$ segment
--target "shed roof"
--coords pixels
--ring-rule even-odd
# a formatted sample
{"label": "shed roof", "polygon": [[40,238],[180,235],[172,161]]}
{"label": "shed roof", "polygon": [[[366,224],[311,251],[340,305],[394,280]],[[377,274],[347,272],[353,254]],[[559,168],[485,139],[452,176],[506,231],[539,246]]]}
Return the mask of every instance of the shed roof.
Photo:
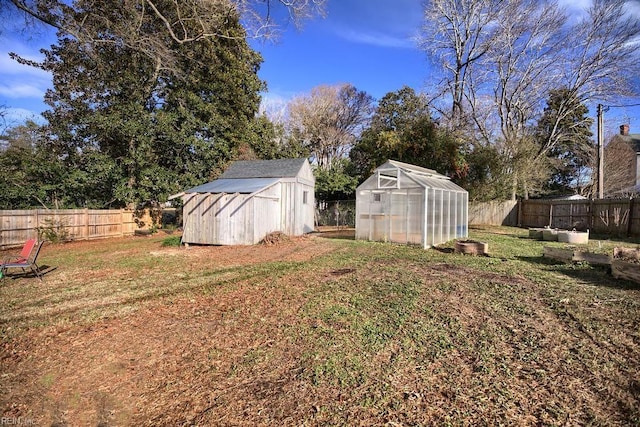
{"label": "shed roof", "polygon": [[227,170],[219,177],[222,179],[266,178],[271,178],[296,177],[305,163],[306,159],[302,158],[296,159],[257,160],[253,161],[237,161],[231,164]]}
{"label": "shed roof", "polygon": [[237,193],[250,194],[264,189],[278,182],[278,178],[247,178],[245,179],[219,179],[187,190],[183,193]]}

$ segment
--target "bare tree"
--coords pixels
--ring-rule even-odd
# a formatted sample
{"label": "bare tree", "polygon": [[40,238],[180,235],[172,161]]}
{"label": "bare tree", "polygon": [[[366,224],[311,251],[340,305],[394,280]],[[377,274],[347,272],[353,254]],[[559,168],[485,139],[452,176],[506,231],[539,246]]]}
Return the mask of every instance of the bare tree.
{"label": "bare tree", "polygon": [[451,128],[456,129],[468,122],[464,105],[474,66],[489,50],[493,46],[497,33],[495,25],[500,8],[500,3],[493,0],[432,0],[425,8],[425,16],[424,37],[421,44],[424,49],[434,57],[441,66],[444,73],[440,82],[440,88],[436,94],[436,98],[443,96],[450,102],[449,107],[443,106],[439,110],[447,120]]}
{"label": "bare tree", "polygon": [[[640,22],[627,13],[625,0],[593,0],[592,5],[580,19],[569,20],[567,13],[555,0],[432,0],[425,5],[425,40],[439,40],[440,44],[424,45],[432,56],[443,59],[442,52],[458,59],[454,66],[441,62],[446,78],[442,91],[452,103],[451,115],[454,119],[464,117],[468,113],[474,124],[475,133],[481,144],[497,144],[508,168],[501,172],[512,181],[512,199],[518,191],[526,196],[532,181],[530,172],[533,164],[536,170],[544,167],[545,157],[563,138],[559,125],[577,106],[591,102],[629,94],[630,81],[637,74]],[[552,90],[565,89],[570,95],[558,109],[555,125],[535,151],[530,148],[531,129],[544,110],[546,98]],[[466,19],[454,19],[459,10],[472,11],[475,7],[484,12],[462,14]],[[443,21],[448,27],[446,38],[433,33],[442,30]],[[484,35],[475,36],[469,29],[486,29]]]}
{"label": "bare tree", "polygon": [[331,169],[334,160],[346,156],[362,129],[369,119],[373,111],[373,98],[369,95],[348,84],[329,86],[319,86],[313,89],[310,94],[297,97],[290,102],[289,109],[289,126],[292,136],[301,140],[310,150],[319,167],[325,170]]}

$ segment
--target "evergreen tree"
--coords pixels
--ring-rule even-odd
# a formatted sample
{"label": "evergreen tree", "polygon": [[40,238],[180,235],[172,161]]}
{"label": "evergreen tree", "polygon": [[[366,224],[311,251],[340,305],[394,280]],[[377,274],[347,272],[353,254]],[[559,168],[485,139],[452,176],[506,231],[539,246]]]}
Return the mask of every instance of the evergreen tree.
{"label": "evergreen tree", "polygon": [[352,150],[350,156],[358,175],[362,178],[366,178],[378,166],[388,159],[397,160],[432,169],[454,178],[461,179],[467,174],[468,168],[463,152],[461,142],[443,128],[439,127],[431,117],[426,99],[416,93],[412,88],[404,87],[401,90],[387,94],[382,98],[372,119],[370,127],[364,130],[360,139]]}
{"label": "evergreen tree", "polygon": [[[591,128],[593,120],[587,116],[589,112],[587,107],[578,101],[569,89],[558,89],[550,92],[544,112],[537,124],[537,136],[540,146],[549,145],[553,147],[547,152],[550,168],[550,178],[545,187],[547,192],[562,194],[581,190],[585,188],[590,181],[589,172],[595,154]],[[547,143],[551,137],[555,140],[551,144]]]}

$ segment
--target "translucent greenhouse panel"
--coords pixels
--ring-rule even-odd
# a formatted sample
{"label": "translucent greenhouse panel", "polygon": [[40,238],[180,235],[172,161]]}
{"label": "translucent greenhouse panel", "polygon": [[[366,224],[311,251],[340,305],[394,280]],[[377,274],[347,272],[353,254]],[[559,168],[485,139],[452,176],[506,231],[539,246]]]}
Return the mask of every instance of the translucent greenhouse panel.
{"label": "translucent greenhouse panel", "polygon": [[466,238],[468,234],[467,233],[467,197],[466,193],[457,193],[457,210],[456,233],[456,238]]}
{"label": "translucent greenhouse panel", "polygon": [[442,207],[443,205],[442,218],[442,223],[441,227],[442,231],[442,242],[446,242],[452,239],[451,230],[451,191],[443,191],[443,200]]}
{"label": "translucent greenhouse panel", "polygon": [[434,190],[434,214],[432,231],[433,235],[433,242],[434,246],[443,242],[443,190]]}
{"label": "translucent greenhouse panel", "polygon": [[366,239],[377,241],[388,241],[389,239],[388,233],[387,214],[386,214],[389,202],[389,193],[377,191],[371,191],[369,199],[369,225],[368,229],[369,233]]}
{"label": "translucent greenhouse panel", "polygon": [[378,191],[373,191],[368,194],[367,200],[369,201],[369,214],[382,214],[385,212],[385,208],[387,203],[387,197],[388,197],[387,193]]}
{"label": "translucent greenhouse panel", "polygon": [[463,215],[464,233],[464,237],[468,237],[468,193],[464,193],[462,194],[463,204]]}
{"label": "translucent greenhouse panel", "polygon": [[451,212],[450,231],[451,239],[455,239],[458,237],[457,232],[457,226],[458,216],[460,208],[458,201],[458,192],[451,192]]}
{"label": "translucent greenhouse panel", "polygon": [[425,242],[427,246],[431,246],[434,244],[433,237],[434,211],[435,213],[434,202],[434,190],[430,189],[425,189],[425,198],[426,196],[425,207],[426,210],[425,215],[425,221],[424,219],[425,228],[424,232],[426,237],[426,241]]}
{"label": "translucent greenhouse panel", "polygon": [[369,191],[361,191],[358,195],[356,202],[356,210],[357,214],[356,219],[356,239],[367,240],[369,239],[371,225],[370,214],[372,193]]}
{"label": "translucent greenhouse panel", "polygon": [[408,194],[407,224],[407,243],[422,244],[422,239],[424,220],[423,222],[424,214],[424,197],[422,192],[413,192]]}
{"label": "translucent greenhouse panel", "polygon": [[390,211],[389,220],[389,230],[388,230],[391,241],[399,243],[406,243],[406,222],[407,200],[407,196],[406,192],[395,191],[391,195]]}

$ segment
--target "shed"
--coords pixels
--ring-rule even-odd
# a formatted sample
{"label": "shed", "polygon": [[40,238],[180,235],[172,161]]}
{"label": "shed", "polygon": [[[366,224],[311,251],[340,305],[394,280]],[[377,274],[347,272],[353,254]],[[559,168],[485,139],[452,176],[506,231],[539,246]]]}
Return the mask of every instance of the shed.
{"label": "shed", "polygon": [[373,175],[363,182],[356,190],[356,238],[361,240],[384,241],[411,244],[418,244],[426,248],[458,238],[466,238],[468,234],[468,192],[454,183],[447,177],[432,170],[392,160],[388,161],[374,171]]}
{"label": "shed", "polygon": [[252,161],[236,161],[216,180],[187,190],[171,197],[183,197],[183,243],[222,245],[256,244],[268,234],[274,232],[280,232],[292,236],[301,235],[314,230],[314,197],[315,181],[311,167],[306,158],[296,159],[262,160]]}

